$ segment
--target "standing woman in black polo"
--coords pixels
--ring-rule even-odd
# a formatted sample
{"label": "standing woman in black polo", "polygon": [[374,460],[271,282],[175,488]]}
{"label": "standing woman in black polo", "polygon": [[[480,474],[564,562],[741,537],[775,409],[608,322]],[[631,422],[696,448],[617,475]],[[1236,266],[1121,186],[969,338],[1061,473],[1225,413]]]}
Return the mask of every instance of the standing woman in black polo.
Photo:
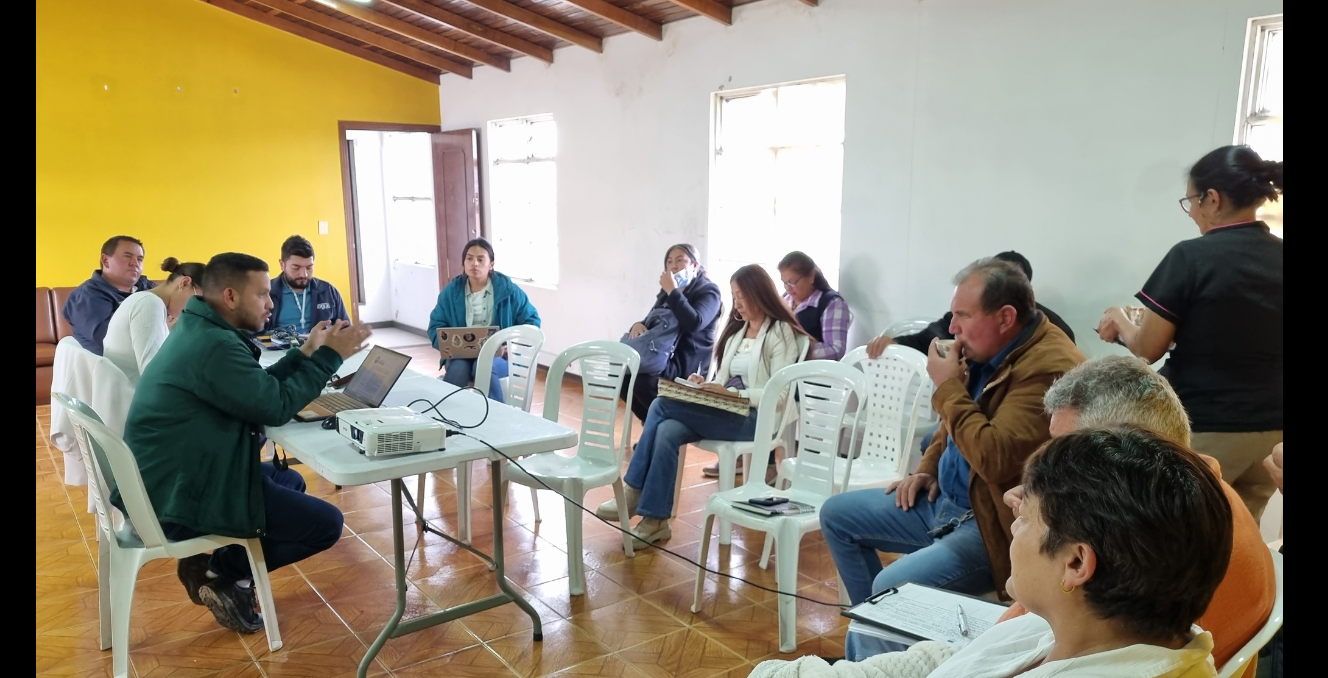
{"label": "standing woman in black polo", "polygon": [[1123,343],[1132,353],[1154,363],[1172,348],[1161,373],[1171,382],[1192,420],[1194,450],[1219,460],[1223,478],[1233,486],[1257,520],[1276,486],[1261,462],[1283,438],[1283,241],[1255,216],[1264,202],[1280,199],[1283,187],[1283,162],[1262,160],[1249,146],[1225,146],[1207,154],[1193,165],[1181,207],[1197,225],[1201,236],[1175,244],[1136,296],[1145,307],[1136,326],[1123,308],[1108,308],[1097,330],[1103,340]]}

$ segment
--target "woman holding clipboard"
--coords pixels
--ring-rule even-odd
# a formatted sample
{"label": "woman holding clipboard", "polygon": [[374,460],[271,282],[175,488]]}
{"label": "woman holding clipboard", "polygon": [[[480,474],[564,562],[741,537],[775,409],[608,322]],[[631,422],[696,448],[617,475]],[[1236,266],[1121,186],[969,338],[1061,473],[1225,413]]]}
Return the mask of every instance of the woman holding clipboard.
{"label": "woman holding clipboard", "polygon": [[750,441],[755,433],[756,414],[766,382],[779,370],[798,361],[798,337],[807,335],[782,301],[768,273],[758,264],[741,267],[730,279],[733,307],[715,345],[720,364],[714,380],[707,382],[702,375],[692,374],[688,380],[704,390],[747,398],[751,409],[745,416],[704,405],[658,397],[651,405],[624,479],[627,504],[625,517],[614,499],[602,504],[596,512],[602,519],[626,521],[632,515],[642,516],[633,531],[640,541],[652,543],[669,539],[679,450],[683,445],[703,440]]}

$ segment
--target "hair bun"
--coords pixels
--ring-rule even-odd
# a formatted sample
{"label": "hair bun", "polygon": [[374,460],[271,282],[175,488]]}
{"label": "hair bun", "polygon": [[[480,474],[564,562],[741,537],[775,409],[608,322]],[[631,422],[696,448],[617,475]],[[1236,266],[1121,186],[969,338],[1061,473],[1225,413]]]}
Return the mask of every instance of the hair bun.
{"label": "hair bun", "polygon": [[161,270],[170,273],[174,273],[181,265],[180,261],[174,257],[168,257],[161,264]]}
{"label": "hair bun", "polygon": [[1261,162],[1259,170],[1259,180],[1270,183],[1276,188],[1278,192],[1281,192],[1283,187],[1283,161],[1265,160]]}

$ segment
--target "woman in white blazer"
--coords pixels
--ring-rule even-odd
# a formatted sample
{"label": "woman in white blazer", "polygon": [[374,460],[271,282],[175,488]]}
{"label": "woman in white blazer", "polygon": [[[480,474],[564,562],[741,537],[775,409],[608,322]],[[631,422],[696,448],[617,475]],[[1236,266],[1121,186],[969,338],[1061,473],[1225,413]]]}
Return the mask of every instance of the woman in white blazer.
{"label": "woman in white blazer", "polygon": [[[651,405],[625,477],[627,516],[641,515],[633,534],[648,544],[669,539],[679,449],[684,445],[704,439],[746,442],[754,437],[757,408],[764,395],[764,385],[776,371],[799,361],[799,337],[807,336],[780,297],[769,274],[759,265],[742,266],[730,279],[733,307],[715,346],[720,366],[713,380],[706,382],[703,376],[695,373],[688,378],[706,390],[737,394],[750,400],[750,411],[745,416],[705,406],[659,397]],[[624,520],[615,500],[601,505],[596,514],[607,520]]]}

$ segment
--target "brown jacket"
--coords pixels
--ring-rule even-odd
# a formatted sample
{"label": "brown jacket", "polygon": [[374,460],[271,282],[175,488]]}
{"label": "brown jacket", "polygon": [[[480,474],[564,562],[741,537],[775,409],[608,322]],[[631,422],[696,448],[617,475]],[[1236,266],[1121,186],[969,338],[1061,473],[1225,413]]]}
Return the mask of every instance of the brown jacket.
{"label": "brown jacket", "polygon": [[[1003,502],[1003,493],[1021,483],[1024,461],[1049,439],[1049,418],[1043,407],[1044,395],[1053,382],[1086,358],[1064,332],[1040,315],[1038,325],[1026,341],[1007,356],[975,402],[968,394],[965,382],[957,377],[936,387],[932,403],[941,418],[943,428],[954,437],[958,449],[970,465],[969,500],[986,549],[996,589],[1002,598],[1006,598],[1005,585],[1010,573],[1009,547],[1012,537],[1013,513]],[[916,472],[937,476],[939,460],[947,445],[947,435],[935,435]]]}

